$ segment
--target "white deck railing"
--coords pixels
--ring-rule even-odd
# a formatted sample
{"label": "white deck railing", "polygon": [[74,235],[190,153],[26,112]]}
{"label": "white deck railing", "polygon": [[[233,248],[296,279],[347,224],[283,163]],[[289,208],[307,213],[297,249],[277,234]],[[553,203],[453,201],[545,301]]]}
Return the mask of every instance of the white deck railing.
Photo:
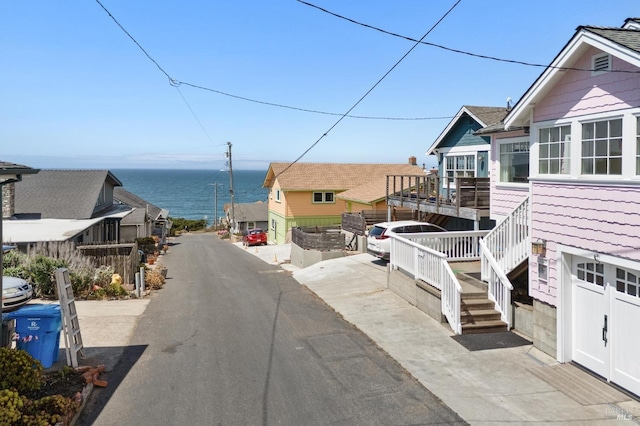
{"label": "white deck railing", "polygon": [[392,235],[390,243],[390,260],[389,265],[392,270],[402,270],[417,280],[421,280],[435,288],[441,291],[441,311],[447,319],[453,331],[457,334],[462,334],[462,328],[460,318],[460,309],[462,288],[455,275],[447,262],[447,255],[407,238],[416,234],[403,234],[402,236]]}
{"label": "white deck railing", "polygon": [[[486,247],[498,264],[504,273],[508,273],[529,257],[530,251],[529,226],[530,210],[529,197],[527,197],[507,218],[497,225],[488,233],[484,239]],[[483,256],[482,261],[482,279],[488,281],[489,266]]]}
{"label": "white deck railing", "polygon": [[446,232],[441,232],[413,234],[402,234],[402,237],[446,255],[449,262],[456,261],[471,261],[480,259],[480,248],[479,241],[489,233],[489,231],[450,231]]}

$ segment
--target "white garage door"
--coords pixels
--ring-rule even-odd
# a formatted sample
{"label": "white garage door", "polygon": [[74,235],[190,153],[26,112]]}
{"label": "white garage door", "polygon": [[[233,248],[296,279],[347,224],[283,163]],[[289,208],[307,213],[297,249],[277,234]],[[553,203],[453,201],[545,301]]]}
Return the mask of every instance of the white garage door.
{"label": "white garage door", "polygon": [[640,394],[640,340],[638,336],[638,326],[640,322],[640,276],[639,272],[597,262],[589,259],[574,257],[572,263],[573,309],[573,351],[572,356],[573,360],[609,380],[636,394]]}

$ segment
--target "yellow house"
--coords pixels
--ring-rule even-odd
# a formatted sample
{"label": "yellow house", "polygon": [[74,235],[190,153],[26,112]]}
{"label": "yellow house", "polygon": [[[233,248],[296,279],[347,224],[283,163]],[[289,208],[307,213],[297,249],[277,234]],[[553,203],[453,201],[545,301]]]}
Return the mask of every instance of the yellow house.
{"label": "yellow house", "polygon": [[362,186],[362,190],[377,194],[382,193],[386,194],[386,175],[410,175],[423,174],[424,170],[413,162],[405,164],[351,164],[329,163],[270,163],[263,186],[269,189],[268,211],[269,225],[269,241],[278,244],[290,241],[290,229],[299,226],[320,226],[341,225],[341,213],[366,209],[386,208],[383,198],[363,203],[356,200],[347,200],[338,196],[344,192]]}

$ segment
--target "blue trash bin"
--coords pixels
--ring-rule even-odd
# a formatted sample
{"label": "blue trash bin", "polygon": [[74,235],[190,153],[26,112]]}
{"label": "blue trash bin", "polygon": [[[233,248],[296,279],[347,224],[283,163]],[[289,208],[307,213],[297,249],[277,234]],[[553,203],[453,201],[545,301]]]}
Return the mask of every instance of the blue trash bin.
{"label": "blue trash bin", "polygon": [[18,335],[17,348],[25,350],[34,358],[40,361],[44,368],[50,368],[58,358],[60,332],[62,327],[62,321],[61,312],[59,304],[28,304],[15,311],[7,314],[8,317],[15,319],[15,331]]}

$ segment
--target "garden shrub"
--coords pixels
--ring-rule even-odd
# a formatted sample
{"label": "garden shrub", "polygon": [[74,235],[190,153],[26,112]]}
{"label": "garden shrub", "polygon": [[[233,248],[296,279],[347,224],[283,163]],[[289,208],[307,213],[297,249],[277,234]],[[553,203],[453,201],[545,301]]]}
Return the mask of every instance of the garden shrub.
{"label": "garden shrub", "polygon": [[55,270],[59,268],[68,266],[63,260],[55,259],[42,255],[36,255],[35,257],[30,259],[27,265],[27,269],[31,282],[34,286],[34,291],[38,297],[51,296],[55,294],[56,281],[55,280]]}
{"label": "garden shrub", "polygon": [[41,363],[24,350],[13,349],[4,347],[0,347],[0,389],[15,389],[21,393],[31,390],[38,390],[42,385],[42,376],[43,368]]}

